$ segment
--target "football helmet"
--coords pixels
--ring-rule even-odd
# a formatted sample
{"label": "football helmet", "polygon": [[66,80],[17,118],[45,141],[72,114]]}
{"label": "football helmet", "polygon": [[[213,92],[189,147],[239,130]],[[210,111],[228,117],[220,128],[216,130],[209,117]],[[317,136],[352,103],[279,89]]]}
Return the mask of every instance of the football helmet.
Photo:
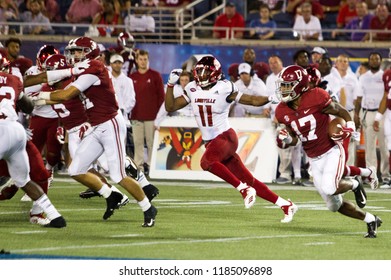
{"label": "football helmet", "polygon": [[321,75],[320,71],[316,68],[312,66],[308,66],[306,69],[306,70],[308,74],[309,83],[311,83],[311,87],[316,87],[320,84],[321,80]]}
{"label": "football helmet", "polygon": [[193,73],[194,79],[197,84],[198,85],[203,88],[215,83],[222,78],[222,70],[220,62],[214,57],[212,56],[205,56],[199,60],[195,65],[193,69]]}
{"label": "football helmet", "polygon": [[287,103],[298,98],[301,94],[309,89],[309,79],[307,71],[301,67],[297,65],[290,65],[292,66],[285,67],[278,75],[276,82],[276,86],[277,90],[276,94],[280,101]]}
{"label": "football helmet", "polygon": [[127,51],[131,52],[135,46],[135,41],[133,36],[128,32],[122,32],[118,35],[117,39],[117,43],[118,47],[120,47],[126,50]]}
{"label": "football helmet", "polygon": [[[100,51],[98,45],[95,41],[88,37],[78,37],[78,38],[70,40],[68,44],[65,49],[65,55],[68,65],[72,66],[77,63],[86,59],[95,59],[100,55]],[[81,53],[76,53],[76,51],[80,52]]]}
{"label": "football helmet", "polygon": [[45,66],[45,62],[47,58],[51,55],[58,54],[60,53],[58,49],[51,45],[43,45],[39,50],[36,57],[36,64],[38,68],[38,70],[42,71],[46,68]]}
{"label": "football helmet", "polygon": [[69,68],[66,62],[66,57],[63,55],[59,54],[55,54],[48,57],[45,62],[46,69],[47,71],[52,70],[66,69]]}

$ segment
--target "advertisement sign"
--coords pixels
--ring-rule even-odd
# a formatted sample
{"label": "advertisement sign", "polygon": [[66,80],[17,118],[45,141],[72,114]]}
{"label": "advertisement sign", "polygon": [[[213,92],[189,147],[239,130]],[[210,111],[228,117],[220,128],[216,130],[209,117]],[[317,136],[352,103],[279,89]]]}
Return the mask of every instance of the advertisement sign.
{"label": "advertisement sign", "polygon": [[[161,123],[160,130],[155,131],[155,135],[149,176],[153,179],[171,179],[194,180],[223,181],[211,173],[203,170],[200,165],[200,160],[205,150],[200,132],[193,117],[168,117]],[[278,149],[275,142],[275,130],[270,119],[258,118],[229,118],[232,127],[238,135],[239,143],[237,152],[245,165],[252,173],[256,178],[266,183],[272,181],[276,177],[278,157]]]}

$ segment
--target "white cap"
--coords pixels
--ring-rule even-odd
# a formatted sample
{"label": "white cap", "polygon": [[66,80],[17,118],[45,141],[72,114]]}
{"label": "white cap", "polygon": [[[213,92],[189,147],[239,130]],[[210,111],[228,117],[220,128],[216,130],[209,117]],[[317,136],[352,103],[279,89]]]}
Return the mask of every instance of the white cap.
{"label": "white cap", "polygon": [[313,53],[326,54],[327,52],[324,48],[320,47],[314,47],[312,51],[310,52]]}
{"label": "white cap", "polygon": [[251,66],[247,63],[241,63],[238,68],[238,73],[239,75],[243,73],[245,73],[250,74],[251,72]]}
{"label": "white cap", "polygon": [[115,54],[111,56],[110,59],[110,63],[115,63],[113,62],[119,61],[123,63],[124,61],[122,56],[118,54]]}

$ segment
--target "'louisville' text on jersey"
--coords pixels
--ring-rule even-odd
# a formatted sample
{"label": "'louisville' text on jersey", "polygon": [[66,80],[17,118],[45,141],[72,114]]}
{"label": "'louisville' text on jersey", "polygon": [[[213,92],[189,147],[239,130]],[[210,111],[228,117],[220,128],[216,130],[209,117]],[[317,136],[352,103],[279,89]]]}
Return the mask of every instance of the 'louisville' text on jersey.
{"label": "'louisville' text on jersey", "polygon": [[213,103],[211,104],[215,103],[216,99],[206,98],[196,98],[194,102],[197,103]]}

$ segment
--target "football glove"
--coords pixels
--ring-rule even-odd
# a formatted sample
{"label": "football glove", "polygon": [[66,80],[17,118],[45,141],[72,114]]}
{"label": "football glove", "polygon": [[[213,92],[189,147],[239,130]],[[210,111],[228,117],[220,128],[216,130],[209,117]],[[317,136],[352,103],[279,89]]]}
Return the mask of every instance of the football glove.
{"label": "football glove", "polygon": [[86,122],[84,123],[80,126],[79,133],[79,137],[81,140],[92,132],[92,128],[90,123]]}
{"label": "football glove", "polygon": [[278,135],[278,139],[285,143],[286,144],[290,144],[293,140],[289,133],[286,129],[281,129],[280,131],[279,129]]}
{"label": "football glove", "polygon": [[341,131],[338,133],[333,133],[331,137],[332,140],[336,141],[340,141],[345,139],[352,135],[355,131],[351,128],[345,127],[340,126],[342,125],[337,125],[341,127]]}
{"label": "football glove", "polygon": [[179,77],[183,70],[181,69],[173,69],[170,73],[168,81],[167,85],[168,84],[169,86],[173,86],[178,82],[179,78]]}
{"label": "football glove", "polygon": [[65,131],[63,127],[59,126],[58,128],[57,126],[56,137],[57,139],[60,144],[64,144],[65,142]]}
{"label": "football glove", "polygon": [[86,59],[82,61],[75,64],[75,65],[71,70],[72,75],[79,75],[85,71],[86,69],[90,67],[90,60],[88,59]]}
{"label": "football glove", "polygon": [[25,130],[27,141],[31,141],[33,137],[33,130],[28,128],[25,128]]}

